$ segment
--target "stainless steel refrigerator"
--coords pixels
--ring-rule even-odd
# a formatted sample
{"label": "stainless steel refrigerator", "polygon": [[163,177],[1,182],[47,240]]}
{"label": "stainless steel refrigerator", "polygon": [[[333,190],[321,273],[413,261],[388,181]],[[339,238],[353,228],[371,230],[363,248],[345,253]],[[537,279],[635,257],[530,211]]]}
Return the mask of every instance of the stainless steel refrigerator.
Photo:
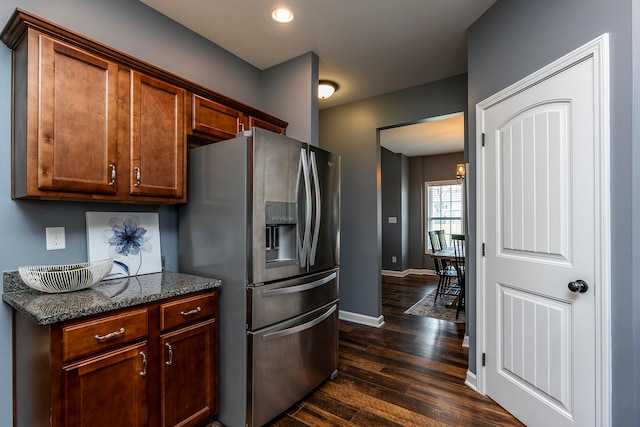
{"label": "stainless steel refrigerator", "polygon": [[260,427],[283,412],[324,381],[338,373],[338,295],[340,224],[340,157],[294,139],[256,128],[229,140],[190,149],[188,160],[189,180],[188,203],[179,209],[179,269],[183,272],[219,278],[223,280],[219,292],[219,387],[220,407],[218,419],[228,427]]}

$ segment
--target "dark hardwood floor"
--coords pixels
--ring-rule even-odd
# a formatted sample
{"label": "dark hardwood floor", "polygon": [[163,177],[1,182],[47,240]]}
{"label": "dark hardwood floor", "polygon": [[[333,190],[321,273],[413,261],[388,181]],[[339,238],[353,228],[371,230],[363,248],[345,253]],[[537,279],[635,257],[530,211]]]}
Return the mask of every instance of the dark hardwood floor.
{"label": "dark hardwood floor", "polygon": [[468,350],[461,346],[464,334],[463,324],[404,314],[405,310],[434,289],[437,278],[433,276],[410,276],[406,278],[383,278],[383,313],[386,324],[380,329],[341,321],[339,373],[336,379],[327,381],[302,401],[269,425],[274,427],[308,426],[523,426],[516,419],[491,400],[469,389],[464,383],[467,369]]}

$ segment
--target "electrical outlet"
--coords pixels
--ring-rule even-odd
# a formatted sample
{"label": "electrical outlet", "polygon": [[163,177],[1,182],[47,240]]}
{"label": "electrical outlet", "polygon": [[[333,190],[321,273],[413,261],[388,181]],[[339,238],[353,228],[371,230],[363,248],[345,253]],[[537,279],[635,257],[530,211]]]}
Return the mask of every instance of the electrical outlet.
{"label": "electrical outlet", "polygon": [[392,256],[392,263],[396,263],[397,261],[397,260],[396,256]]}
{"label": "electrical outlet", "polygon": [[58,250],[66,248],[65,237],[65,227],[46,227],[46,246],[47,250]]}

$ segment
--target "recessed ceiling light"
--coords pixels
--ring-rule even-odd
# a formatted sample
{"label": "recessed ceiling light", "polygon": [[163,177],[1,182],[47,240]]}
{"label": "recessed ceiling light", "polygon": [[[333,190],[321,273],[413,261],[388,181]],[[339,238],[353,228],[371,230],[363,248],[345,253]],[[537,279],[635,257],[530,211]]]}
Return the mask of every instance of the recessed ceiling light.
{"label": "recessed ceiling light", "polygon": [[272,18],[277,22],[282,23],[288,23],[292,21],[294,17],[292,11],[289,7],[285,6],[278,6],[273,9],[271,14]]}
{"label": "recessed ceiling light", "polygon": [[339,88],[339,85],[335,82],[328,80],[320,80],[318,86],[318,96],[320,99],[324,99],[328,98],[333,95],[335,91]]}

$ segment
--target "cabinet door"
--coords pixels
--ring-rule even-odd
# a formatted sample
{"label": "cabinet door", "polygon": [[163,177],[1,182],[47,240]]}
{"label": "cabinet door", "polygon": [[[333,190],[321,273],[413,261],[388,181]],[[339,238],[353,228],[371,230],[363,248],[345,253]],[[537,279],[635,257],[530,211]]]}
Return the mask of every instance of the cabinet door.
{"label": "cabinet door", "polygon": [[249,119],[249,129],[254,127],[261,128],[267,130],[283,135],[285,135],[286,129],[282,127],[261,119],[250,116]]}
{"label": "cabinet door", "polygon": [[184,104],[185,90],[138,72],[131,71],[131,136],[130,159],[130,194],[135,195],[181,198],[185,195],[186,147],[186,135],[184,123]]}
{"label": "cabinet door", "polygon": [[234,138],[241,128],[242,118],[242,113],[234,109],[193,94],[192,101],[192,122],[191,124],[193,133],[198,136],[216,140],[216,141]]}
{"label": "cabinet door", "polygon": [[171,333],[163,335],[161,340],[164,353],[162,364],[162,383],[161,388],[162,426],[189,426],[196,425],[209,418],[217,413],[217,330],[213,319],[190,327],[183,328]]}
{"label": "cabinet door", "polygon": [[37,164],[37,189],[42,190],[111,194],[116,192],[115,181],[117,154],[117,65],[78,49],[62,43],[43,35],[39,35],[40,43],[39,100],[31,102],[39,102],[40,125],[37,135],[37,153],[29,154],[29,161],[33,167]]}
{"label": "cabinet door", "polygon": [[75,364],[63,367],[64,427],[134,426],[146,426],[148,413],[146,368],[147,343],[131,346],[90,359],[86,359]]}

